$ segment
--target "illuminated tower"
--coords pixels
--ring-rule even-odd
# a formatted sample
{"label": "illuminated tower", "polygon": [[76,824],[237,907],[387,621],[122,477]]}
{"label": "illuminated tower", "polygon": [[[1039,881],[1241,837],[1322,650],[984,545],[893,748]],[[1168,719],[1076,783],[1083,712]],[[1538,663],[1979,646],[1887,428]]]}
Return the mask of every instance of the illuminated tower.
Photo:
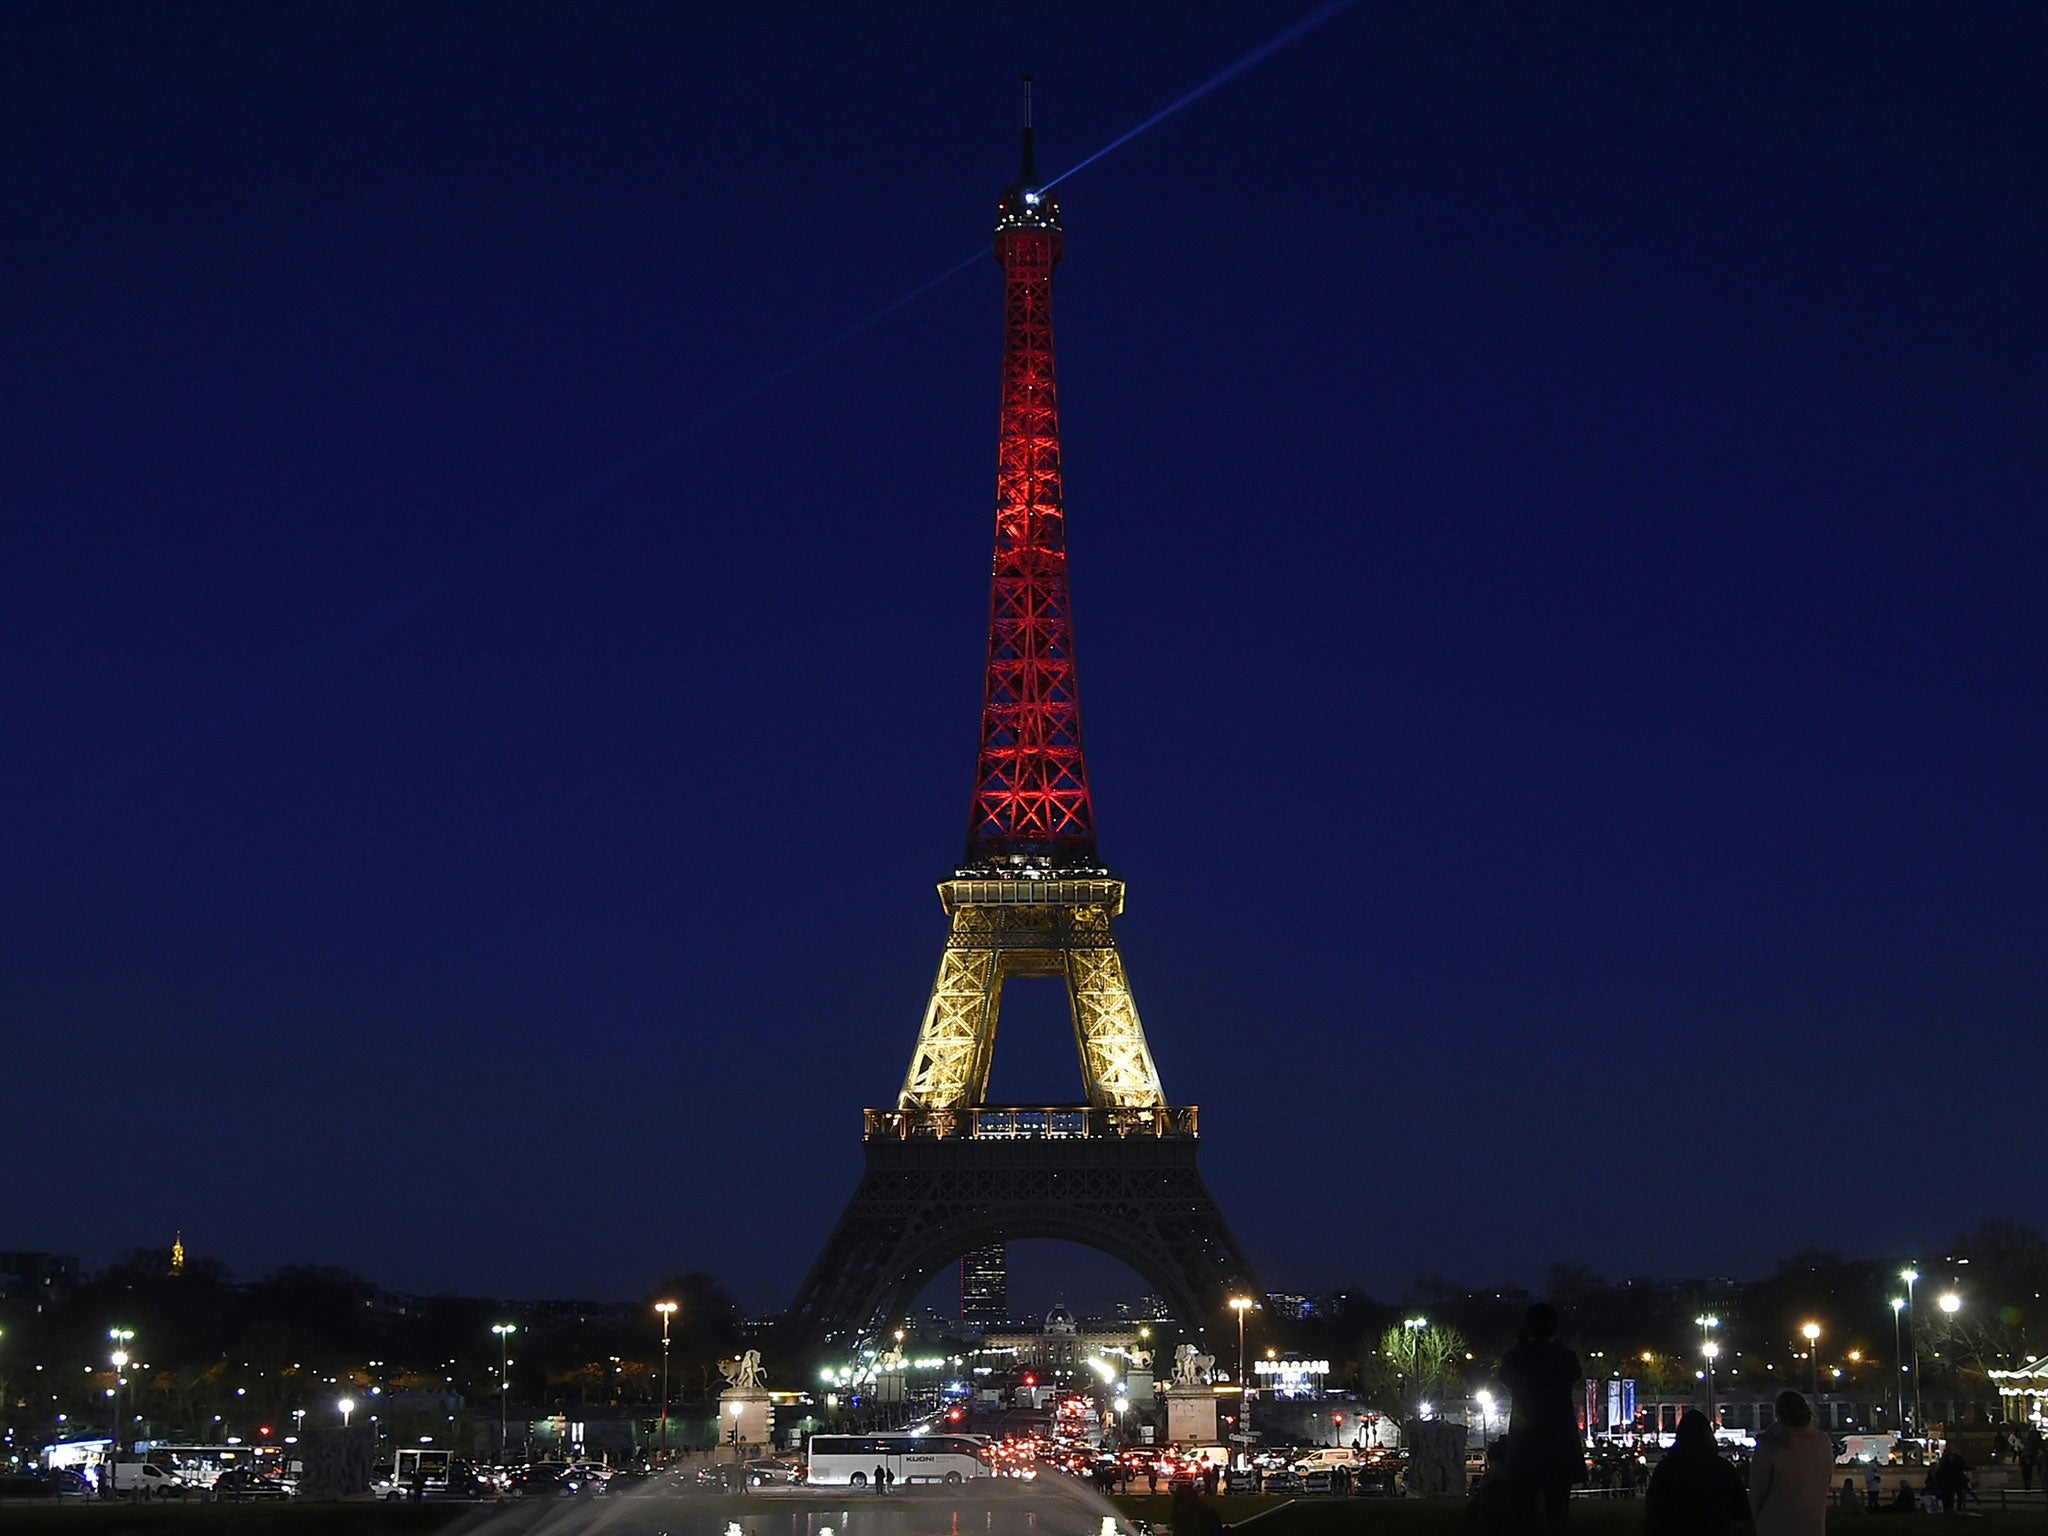
{"label": "illuminated tower", "polygon": [[[993,242],[1006,288],[990,625],[981,727],[964,863],[938,888],[950,931],[896,1106],[866,1111],[866,1175],[785,1318],[795,1349],[844,1342],[903,1315],[929,1278],[969,1253],[1010,1239],[1069,1239],[1123,1259],[1193,1328],[1219,1312],[1231,1291],[1252,1287],[1247,1264],[1197,1169],[1198,1111],[1166,1102],[1130,991],[1114,928],[1126,889],[1099,861],[1082,739],[1068,570],[1052,316],[1053,271],[1065,252],[1060,210],[1036,173],[1027,80],[1022,172],[1000,196]],[[1014,976],[1060,977],[1068,992],[1085,1096],[1081,1102],[1047,1106],[990,1105],[986,1098],[1004,982]]]}

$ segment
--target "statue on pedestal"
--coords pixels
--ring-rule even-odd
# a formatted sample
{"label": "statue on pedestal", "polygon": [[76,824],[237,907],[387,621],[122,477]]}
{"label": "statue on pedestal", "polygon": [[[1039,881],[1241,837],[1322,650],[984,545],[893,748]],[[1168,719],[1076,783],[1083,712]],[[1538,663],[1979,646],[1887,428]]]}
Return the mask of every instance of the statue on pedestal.
{"label": "statue on pedestal", "polygon": [[733,1391],[748,1392],[762,1390],[763,1376],[759,1350],[749,1349],[735,1359],[720,1361],[719,1367]]}
{"label": "statue on pedestal", "polygon": [[1174,1364],[1174,1380],[1176,1386],[1198,1386],[1211,1384],[1214,1376],[1214,1356],[1199,1353],[1195,1346],[1183,1343],[1176,1348]]}

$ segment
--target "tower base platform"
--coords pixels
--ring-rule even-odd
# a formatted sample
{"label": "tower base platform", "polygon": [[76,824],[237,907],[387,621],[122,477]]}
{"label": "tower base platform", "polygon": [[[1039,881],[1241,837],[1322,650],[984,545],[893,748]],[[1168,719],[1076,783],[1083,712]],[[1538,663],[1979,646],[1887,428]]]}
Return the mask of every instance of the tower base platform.
{"label": "tower base platform", "polygon": [[991,1243],[1035,1238],[1073,1241],[1118,1259],[1142,1276],[1178,1320],[1193,1328],[1226,1307],[1230,1294],[1254,1286],[1249,1266],[1197,1167],[1196,1112],[1191,1108],[1123,1109],[1055,1106],[1038,1108],[980,1107],[957,1111],[870,1110],[864,1176],[784,1320],[781,1350],[806,1354],[849,1346],[875,1325],[903,1317],[932,1278],[970,1251]]}

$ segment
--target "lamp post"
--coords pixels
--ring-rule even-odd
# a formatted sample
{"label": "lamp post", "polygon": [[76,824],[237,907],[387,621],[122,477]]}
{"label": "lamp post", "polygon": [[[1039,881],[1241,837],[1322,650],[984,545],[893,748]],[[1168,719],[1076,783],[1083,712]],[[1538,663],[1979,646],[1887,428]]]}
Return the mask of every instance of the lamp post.
{"label": "lamp post", "polygon": [[744,1405],[740,1400],[733,1400],[730,1405],[732,1416],[731,1438],[734,1450],[734,1491],[744,1491],[745,1481],[740,1464],[744,1455],[741,1442],[741,1417]]}
{"label": "lamp post", "polygon": [[[1962,1304],[1960,1296],[1953,1292],[1946,1292],[1938,1298],[1937,1306],[1945,1314],[1952,1317],[1960,1311]],[[1951,1417],[1953,1417],[1953,1402],[1951,1408]],[[1952,1376],[1954,1368],[1951,1364]],[[1953,1427],[1950,1432],[1953,1436]]]}
{"label": "lamp post", "polygon": [[491,1330],[501,1340],[501,1395],[500,1464],[508,1462],[509,1362],[509,1337],[518,1330],[515,1324],[502,1323],[492,1325]]}
{"label": "lamp post", "polygon": [[1822,1330],[1816,1322],[1807,1322],[1801,1329],[1801,1334],[1807,1342],[1813,1395],[1817,1411],[1820,1392],[1819,1387],[1817,1353],[1817,1342]]}
{"label": "lamp post", "polygon": [[340,1398],[336,1405],[343,1418],[343,1425],[345,1430],[349,1427],[352,1413],[356,1405],[353,1399],[349,1397]]}
{"label": "lamp post", "polygon": [[1900,1276],[1907,1286],[1906,1317],[1909,1332],[1914,1341],[1912,1353],[1912,1374],[1915,1399],[1913,1426],[1916,1437],[1923,1437],[1924,1404],[1920,1381],[1917,1318],[1914,1308],[1914,1286],[1919,1276],[1915,1269],[1909,1267],[1901,1271]]}
{"label": "lamp post", "polygon": [[1475,1394],[1475,1398],[1480,1406],[1482,1417],[1482,1445],[1490,1443],[1490,1418],[1493,1401],[1493,1396],[1489,1389],[1481,1388]]}
{"label": "lamp post", "polygon": [[1251,1297],[1239,1295],[1231,1297],[1228,1304],[1236,1314],[1238,1337],[1237,1381],[1240,1395],[1238,1433],[1249,1434],[1248,1413],[1248,1400],[1245,1387],[1245,1327],[1246,1315],[1254,1303]]}
{"label": "lamp post", "polygon": [[655,1304],[655,1309],[661,1317],[662,1327],[662,1369],[659,1432],[659,1455],[665,1461],[666,1456],[666,1436],[668,1420],[670,1325],[673,1314],[678,1310],[678,1304],[672,1301],[662,1301]]}
{"label": "lamp post", "polygon": [[108,1337],[115,1347],[110,1357],[115,1373],[113,1400],[113,1425],[110,1449],[117,1456],[121,1448],[120,1389],[125,1383],[121,1373],[131,1360],[126,1345],[135,1337],[134,1330],[115,1326],[108,1331]]}
{"label": "lamp post", "polygon": [[1905,1380],[1905,1367],[1900,1329],[1900,1314],[1905,1304],[1904,1299],[1895,1297],[1889,1300],[1894,1320],[1896,1379],[1896,1407],[1899,1432],[1903,1433],[1905,1422],[1903,1399]]}
{"label": "lamp post", "polygon": [[131,1358],[124,1349],[115,1349],[110,1357],[115,1373],[113,1397],[113,1429],[112,1449],[118,1458],[121,1447],[121,1408],[120,1389],[125,1379],[122,1374]]}
{"label": "lamp post", "polygon": [[1709,1336],[1711,1331],[1718,1328],[1720,1320],[1716,1315],[1704,1314],[1696,1317],[1695,1321],[1702,1331],[1702,1342],[1701,1351],[1706,1363],[1705,1374],[1707,1393],[1707,1415],[1710,1423],[1718,1427],[1718,1418],[1715,1399],[1714,1363],[1719,1353],[1719,1346]]}

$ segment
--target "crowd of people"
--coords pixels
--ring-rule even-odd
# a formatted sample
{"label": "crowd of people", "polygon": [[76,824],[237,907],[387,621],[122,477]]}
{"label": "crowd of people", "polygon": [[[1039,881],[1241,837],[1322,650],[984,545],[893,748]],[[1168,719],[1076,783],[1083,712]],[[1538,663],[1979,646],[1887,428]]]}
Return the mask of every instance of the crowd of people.
{"label": "crowd of people", "polygon": [[[1691,1409],[1680,1418],[1672,1444],[1651,1473],[1645,1491],[1645,1536],[1722,1536],[1734,1526],[1753,1521],[1758,1536],[1822,1536],[1836,1473],[1834,1445],[1803,1394],[1788,1390],[1777,1395],[1774,1422],[1758,1437],[1746,1473],[1722,1456],[1708,1416]],[[1573,1397],[1582,1377],[1578,1357],[1560,1341],[1556,1309],[1542,1303],[1529,1308],[1519,1338],[1500,1363],[1499,1375],[1511,1396],[1510,1432],[1488,1449],[1486,1469],[1473,1496],[1487,1536],[1566,1536],[1572,1491],[1604,1475],[1616,1491],[1633,1492],[1634,1460],[1590,1470]],[[1839,1506],[1876,1512],[1962,1511],[1973,1496],[1972,1474],[1960,1450],[1951,1443],[1928,1471],[1919,1491],[1902,1482],[1890,1502],[1883,1499],[1878,1468],[1868,1468],[1864,1490],[1850,1477],[1835,1496]],[[2048,1449],[2038,1428],[2005,1431],[2004,1451],[2030,1490],[2038,1477],[2048,1486]]]}

